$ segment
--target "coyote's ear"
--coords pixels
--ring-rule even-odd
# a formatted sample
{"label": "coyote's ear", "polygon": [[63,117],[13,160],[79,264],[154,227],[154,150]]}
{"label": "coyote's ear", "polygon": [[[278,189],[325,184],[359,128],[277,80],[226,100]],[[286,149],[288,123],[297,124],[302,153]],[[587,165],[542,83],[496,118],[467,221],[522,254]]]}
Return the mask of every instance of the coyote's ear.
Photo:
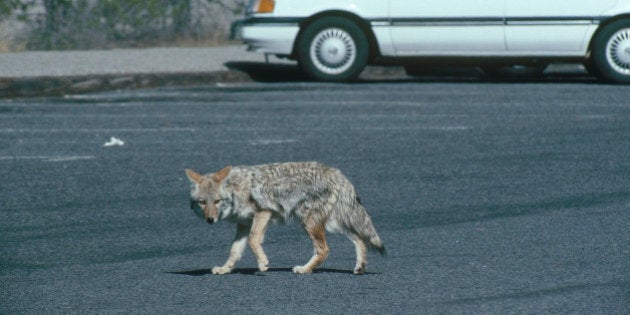
{"label": "coyote's ear", "polygon": [[189,169],[186,169],[185,172],[190,181],[196,184],[201,184],[203,180],[203,176]]}
{"label": "coyote's ear", "polygon": [[211,176],[212,180],[213,180],[218,183],[224,180],[228,175],[231,170],[231,166],[226,166],[226,167],[219,171],[215,173]]}

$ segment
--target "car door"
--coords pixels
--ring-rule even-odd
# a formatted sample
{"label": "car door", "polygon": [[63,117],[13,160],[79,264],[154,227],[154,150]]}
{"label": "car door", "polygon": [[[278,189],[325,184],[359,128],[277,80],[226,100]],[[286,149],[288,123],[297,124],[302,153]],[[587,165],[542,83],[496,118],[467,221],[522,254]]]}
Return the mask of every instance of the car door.
{"label": "car door", "polygon": [[390,0],[390,27],[393,45],[397,56],[418,56],[429,55],[460,56],[501,54],[505,52],[504,19],[505,0]]}
{"label": "car door", "polygon": [[590,36],[597,28],[601,13],[615,5],[618,0],[506,0],[506,40],[508,52],[512,54],[535,55],[583,55],[588,48]]}

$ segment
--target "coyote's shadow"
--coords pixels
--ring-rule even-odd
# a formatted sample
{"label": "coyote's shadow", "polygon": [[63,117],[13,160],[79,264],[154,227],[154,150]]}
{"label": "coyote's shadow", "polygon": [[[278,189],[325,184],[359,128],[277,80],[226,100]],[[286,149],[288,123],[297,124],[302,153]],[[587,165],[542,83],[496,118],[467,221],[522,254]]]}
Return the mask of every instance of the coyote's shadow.
{"label": "coyote's shadow", "polygon": [[[203,276],[212,274],[211,269],[196,269],[198,270],[175,271],[171,271],[165,272],[171,274],[193,276]],[[257,268],[236,268],[230,273],[233,274],[263,276],[265,273],[260,272]],[[348,270],[335,269],[327,268],[319,268],[314,271],[315,274],[320,273],[329,273],[344,274],[348,274],[352,275],[354,271]],[[269,268],[267,273],[274,273],[278,272],[289,273],[293,273],[292,268]],[[364,274],[372,274],[374,273],[367,272]]]}

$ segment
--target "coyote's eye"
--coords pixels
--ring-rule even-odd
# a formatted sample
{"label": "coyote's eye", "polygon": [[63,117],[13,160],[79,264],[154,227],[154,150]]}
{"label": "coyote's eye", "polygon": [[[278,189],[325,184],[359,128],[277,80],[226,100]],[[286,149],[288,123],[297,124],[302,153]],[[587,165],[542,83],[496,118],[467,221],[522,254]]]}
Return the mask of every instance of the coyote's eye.
{"label": "coyote's eye", "polygon": [[207,204],[207,200],[203,199],[201,199],[197,202],[202,205],[206,205]]}
{"label": "coyote's eye", "polygon": [[214,205],[218,205],[221,201],[222,200],[215,200],[214,203]]}

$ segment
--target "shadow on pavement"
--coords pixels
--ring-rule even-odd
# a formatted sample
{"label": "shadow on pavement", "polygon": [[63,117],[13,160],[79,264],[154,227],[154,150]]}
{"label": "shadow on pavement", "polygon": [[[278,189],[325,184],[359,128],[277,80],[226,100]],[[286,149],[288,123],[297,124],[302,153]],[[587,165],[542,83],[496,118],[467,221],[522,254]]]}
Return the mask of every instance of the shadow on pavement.
{"label": "shadow on pavement", "polygon": [[[513,72],[508,71],[487,75],[477,67],[463,66],[425,66],[415,69],[410,76],[402,66],[368,66],[363,72],[355,83],[364,83],[385,82],[398,83],[403,82],[436,83],[444,82],[451,83],[573,83],[600,83],[597,79],[576,66],[551,66],[543,73],[536,74]],[[287,64],[252,62],[229,62],[224,65],[232,71],[245,73],[252,81],[263,82],[304,82],[313,81],[302,71],[297,64]]]}
{"label": "shadow on pavement", "polygon": [[[171,272],[173,271],[165,272],[171,274],[193,276],[203,276],[212,274],[211,269],[196,269],[198,270],[177,271]],[[236,268],[230,273],[233,274],[252,275],[259,276],[263,276],[265,273],[260,272],[257,268]],[[326,268],[316,269],[313,273],[327,273],[346,274],[353,275],[353,270],[346,270]],[[292,268],[269,268],[267,273],[273,273],[280,272],[293,273]],[[377,273],[366,272],[365,275],[373,274]]]}
{"label": "shadow on pavement", "polygon": [[252,80],[260,82],[287,82],[306,81],[310,81],[309,79],[296,64],[282,64],[272,63],[250,62],[228,62],[224,64],[230,70],[243,72],[247,74]]}
{"label": "shadow on pavement", "polygon": [[[300,68],[297,64],[287,64],[252,62],[229,62],[224,64],[228,69],[245,73],[254,81],[261,82],[306,82],[313,81]],[[387,82],[398,82],[402,80],[409,80],[410,78],[405,74],[405,70],[401,67],[391,66],[368,66],[363,72],[356,83],[380,81]]]}

